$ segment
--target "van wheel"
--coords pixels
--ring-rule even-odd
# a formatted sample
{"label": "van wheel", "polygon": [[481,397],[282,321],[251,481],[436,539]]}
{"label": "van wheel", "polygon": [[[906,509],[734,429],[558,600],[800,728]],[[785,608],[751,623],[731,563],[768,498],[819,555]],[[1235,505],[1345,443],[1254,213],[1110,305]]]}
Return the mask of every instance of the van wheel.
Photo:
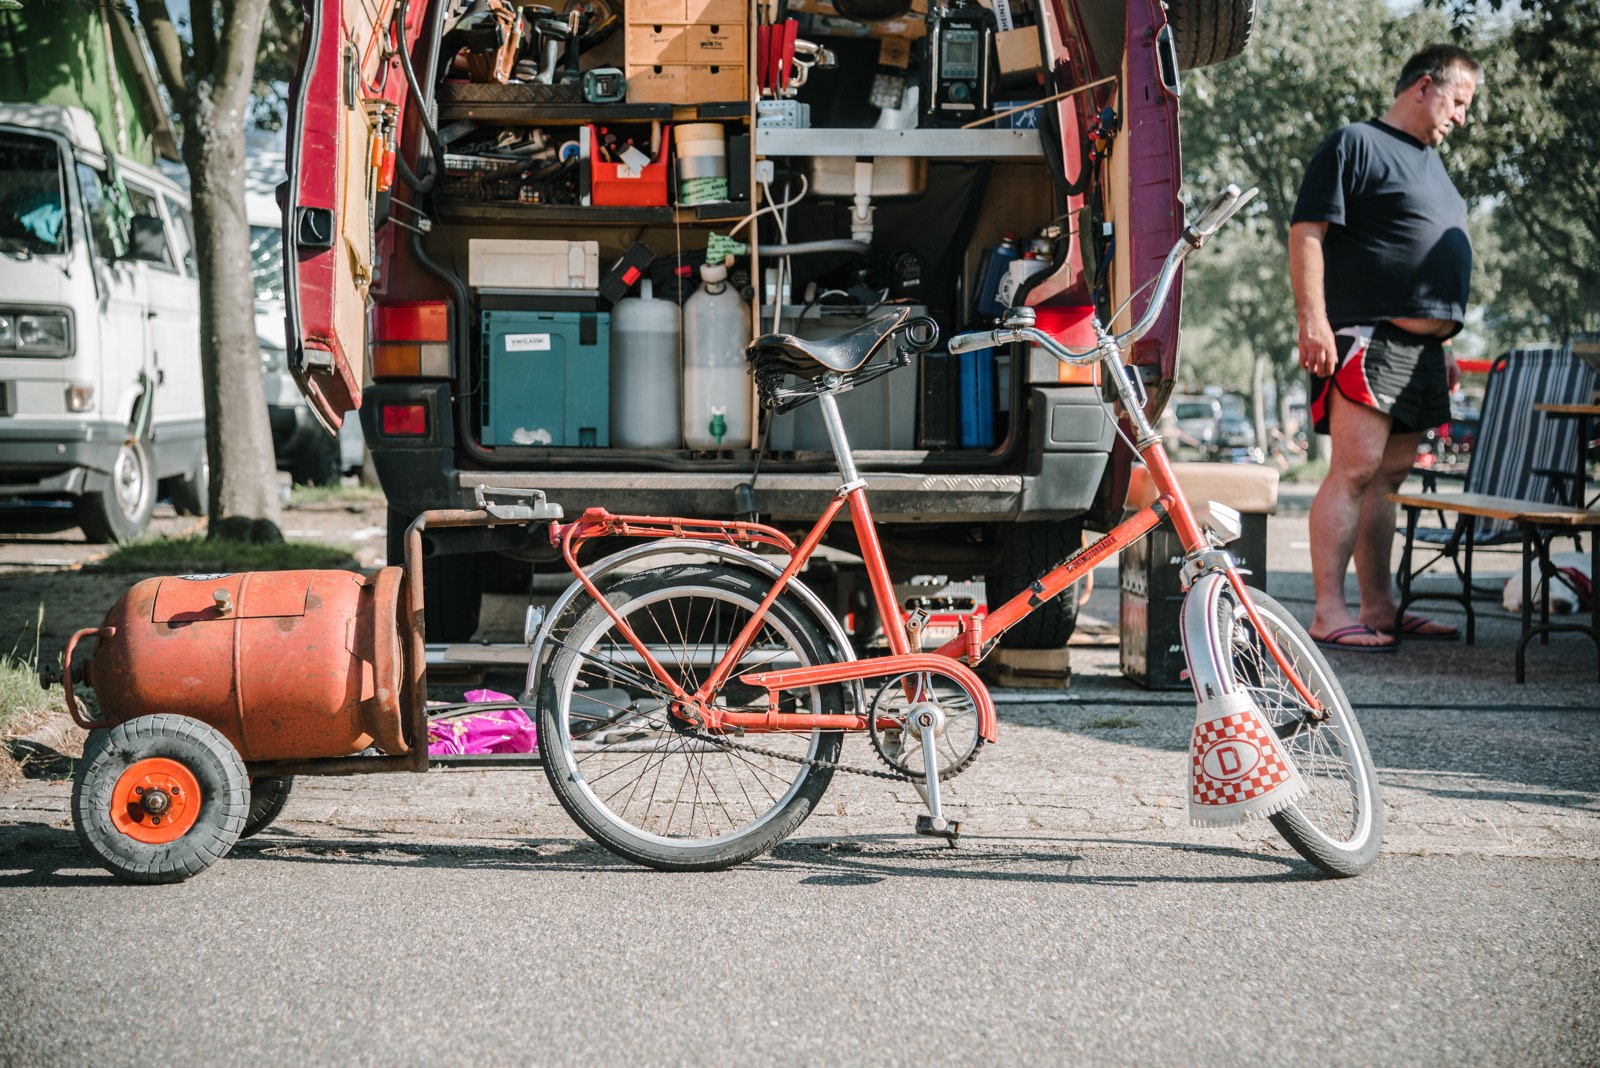
{"label": "van wheel", "polygon": [[154,508],[156,487],[148,452],[142,442],[130,438],[121,445],[112,466],[109,486],[104,489],[83,494],[75,501],[75,516],[88,541],[122,544],[132,541],[145,530]]}
{"label": "van wheel", "polygon": [[1169,23],[1174,31],[1174,42],[1180,70],[1192,70],[1216,64],[1241,54],[1249,42],[1255,14],[1255,0],[1165,0]]}
{"label": "van wheel", "polygon": [[190,472],[171,481],[169,495],[174,508],[180,516],[206,516],[208,507],[209,487],[209,459],[206,451],[202,449],[194,467]]}
{"label": "van wheel", "polygon": [[341,472],[338,442],[335,438],[319,430],[315,435],[310,447],[292,461],[290,471],[293,482],[299,485],[332,486],[339,484]]}
{"label": "van wheel", "polygon": [[[1001,531],[998,556],[985,578],[987,603],[991,612],[1021,592],[1034,580],[1061,563],[1082,545],[1082,520],[1018,523]],[[1002,643],[1004,647],[1023,649],[1057,649],[1065,646],[1075,630],[1078,611],[1079,586],[1075,584],[1053,599],[1043,604],[1005,633]]]}

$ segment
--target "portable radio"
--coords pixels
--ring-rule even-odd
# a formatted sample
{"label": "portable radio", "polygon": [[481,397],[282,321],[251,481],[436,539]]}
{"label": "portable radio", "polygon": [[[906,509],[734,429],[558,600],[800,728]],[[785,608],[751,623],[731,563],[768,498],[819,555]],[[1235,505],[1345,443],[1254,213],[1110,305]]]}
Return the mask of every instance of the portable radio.
{"label": "portable radio", "polygon": [[970,0],[957,0],[954,4],[938,8],[931,19],[923,66],[921,95],[923,103],[922,126],[959,126],[991,114],[991,70],[996,19],[991,11]]}

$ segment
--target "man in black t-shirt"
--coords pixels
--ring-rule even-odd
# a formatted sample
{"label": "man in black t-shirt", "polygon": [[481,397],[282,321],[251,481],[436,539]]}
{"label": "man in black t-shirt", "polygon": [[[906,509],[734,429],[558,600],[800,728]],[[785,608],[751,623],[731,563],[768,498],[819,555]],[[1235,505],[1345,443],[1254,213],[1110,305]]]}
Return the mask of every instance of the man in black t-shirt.
{"label": "man in black t-shirt", "polygon": [[[1330,467],[1310,511],[1310,538],[1316,606],[1309,633],[1324,647],[1373,652],[1395,650],[1396,606],[1389,569],[1396,513],[1388,498],[1410,471],[1423,430],[1449,419],[1448,397],[1460,375],[1443,342],[1462,328],[1471,266],[1466,204],[1450,182],[1433,147],[1464,122],[1482,72],[1467,52],[1450,45],[1430,45],[1408,59],[1397,82],[1393,104],[1381,118],[1342,128],[1326,139],[1309,162],[1292,217],[1288,260],[1297,309],[1299,361],[1310,373],[1314,428],[1333,437]],[[1405,639],[1454,640],[1457,628],[1409,614],[1399,625]],[[1344,597],[1344,576],[1353,557],[1360,591],[1359,611],[1353,614]]]}

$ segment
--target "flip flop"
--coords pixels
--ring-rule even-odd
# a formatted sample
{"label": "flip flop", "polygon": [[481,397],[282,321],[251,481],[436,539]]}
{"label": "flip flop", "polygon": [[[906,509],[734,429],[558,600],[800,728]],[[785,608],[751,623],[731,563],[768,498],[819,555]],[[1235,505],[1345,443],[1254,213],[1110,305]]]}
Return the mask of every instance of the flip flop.
{"label": "flip flop", "polygon": [[[1460,636],[1460,630],[1456,627],[1441,623],[1426,616],[1407,614],[1400,629],[1400,637],[1408,641],[1457,641]],[[1374,631],[1380,635],[1394,636],[1394,628],[1374,627]],[[1439,631],[1427,631],[1422,628],[1431,626],[1447,628]]]}
{"label": "flip flop", "polygon": [[1366,625],[1359,623],[1337,629],[1320,638],[1313,636],[1314,643],[1321,648],[1368,653],[1391,653],[1397,651],[1398,643],[1393,640],[1380,644],[1366,644],[1345,640],[1355,637],[1367,635],[1377,636],[1381,633]]}

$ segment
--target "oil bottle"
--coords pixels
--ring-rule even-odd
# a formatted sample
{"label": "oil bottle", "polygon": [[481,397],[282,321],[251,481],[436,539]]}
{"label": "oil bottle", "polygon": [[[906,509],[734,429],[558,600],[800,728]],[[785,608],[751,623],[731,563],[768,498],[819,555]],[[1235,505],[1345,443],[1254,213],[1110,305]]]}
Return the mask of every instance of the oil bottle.
{"label": "oil bottle", "polygon": [[653,299],[653,284],[647,277],[640,282],[639,296],[620,299],[611,311],[611,442],[614,447],[648,449],[677,449],[682,438],[681,423],[680,309],[674,301]]}
{"label": "oil bottle", "polygon": [[683,434],[686,447],[697,450],[749,447],[752,438],[753,416],[753,393],[743,351],[751,336],[748,304],[728,285],[727,265],[707,263],[700,268],[701,286],[686,300],[683,311],[684,358],[683,399]]}

